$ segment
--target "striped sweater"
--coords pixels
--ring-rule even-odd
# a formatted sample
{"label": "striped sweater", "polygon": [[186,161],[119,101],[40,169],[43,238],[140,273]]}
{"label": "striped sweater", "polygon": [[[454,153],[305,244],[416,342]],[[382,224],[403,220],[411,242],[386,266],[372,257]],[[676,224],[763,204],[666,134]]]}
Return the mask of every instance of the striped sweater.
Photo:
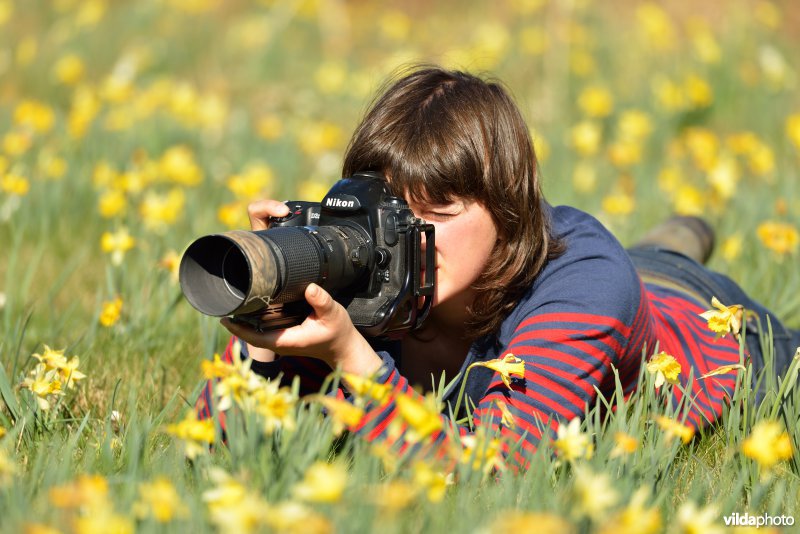
{"label": "striped sweater", "polygon": [[[469,372],[465,392],[476,408],[472,416],[475,426],[484,421],[519,445],[515,460],[524,465],[526,453],[534,451],[546,432],[553,436],[560,423],[585,415],[587,405],[594,406],[599,391],[609,399],[615,390],[614,367],[617,371],[625,396],[629,396],[637,386],[643,354],[649,357],[657,349],[672,355],[681,364],[680,380],[694,398],[686,423],[700,429],[720,416],[726,397],[732,396],[736,376],[734,372],[705,380],[689,380],[690,375],[696,378],[721,366],[739,363],[739,343],[729,338],[716,339],[699,314],[706,310],[709,303],[699,302],[681,291],[654,283],[643,283],[623,247],[595,218],[571,207],[548,207],[555,231],[566,243],[566,253],[549,262],[492,339],[474,342],[462,367],[462,378],[468,365],[501,357],[510,352],[525,362],[525,376],[506,387],[498,374],[484,367],[475,367]],[[302,393],[317,393],[330,369],[321,361],[308,358],[286,357],[267,364],[253,362],[253,370],[269,378],[280,376],[287,382],[300,375]],[[398,416],[396,404],[391,397],[381,405],[370,405],[361,422],[352,429],[370,440],[393,438],[386,429]],[[377,351],[385,365],[377,381],[390,384],[395,393],[417,395],[403,375],[397,347]],[[211,383],[197,403],[202,416],[210,416]],[[502,426],[501,402],[505,404],[517,424]],[[444,400],[454,406],[460,385],[446,391]],[[446,442],[446,432],[438,431],[429,437],[433,444]],[[462,436],[472,432],[466,425],[458,428]],[[679,401],[682,393],[674,387],[674,401]],[[232,341],[224,357],[230,362]],[[445,426],[453,424],[442,414]],[[339,391],[340,396],[347,398],[347,391]]]}

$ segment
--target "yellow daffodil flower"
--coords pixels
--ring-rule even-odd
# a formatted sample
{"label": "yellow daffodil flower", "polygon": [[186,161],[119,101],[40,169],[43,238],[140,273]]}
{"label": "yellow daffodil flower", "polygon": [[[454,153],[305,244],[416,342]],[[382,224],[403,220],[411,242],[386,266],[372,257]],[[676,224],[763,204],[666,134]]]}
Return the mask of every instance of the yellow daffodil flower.
{"label": "yellow daffodil flower", "polygon": [[655,375],[655,380],[654,385],[657,390],[666,382],[673,385],[678,383],[678,377],[681,371],[681,366],[674,357],[662,351],[650,358],[650,360],[645,367],[650,374]]}
{"label": "yellow daffodil flower", "polygon": [[110,327],[117,323],[121,315],[123,301],[118,297],[111,301],[107,301],[102,304],[102,309],[99,318],[100,324],[105,327]]}
{"label": "yellow daffodil flower", "polygon": [[790,224],[772,221],[767,221],[760,224],[757,228],[757,235],[765,247],[779,255],[782,256],[797,252],[800,241],[800,233],[796,227]]}
{"label": "yellow daffodil flower", "polygon": [[790,436],[779,422],[762,420],[754,426],[751,433],[742,444],[742,452],[748,457],[756,461],[762,468],[770,469],[783,460],[791,459],[793,453]]}
{"label": "yellow daffodil flower", "polygon": [[513,532],[535,532],[539,534],[574,534],[578,531],[568,520],[552,513],[531,512],[516,510],[501,510],[498,514],[486,527],[485,532],[492,534],[505,534]]}
{"label": "yellow daffodil flower", "polygon": [[64,396],[59,373],[57,369],[47,370],[44,363],[39,363],[22,382],[19,387],[30,390],[35,396],[38,405],[40,409],[45,411],[50,409],[54,396]]}
{"label": "yellow daffodil flower", "polygon": [[639,488],[633,495],[626,507],[614,514],[598,529],[598,534],[656,534],[663,531],[661,511],[656,507],[647,507],[646,503],[650,495],[648,488]]}
{"label": "yellow daffodil flower", "polygon": [[579,517],[587,517],[598,520],[606,516],[611,508],[617,504],[620,497],[611,484],[609,475],[605,473],[596,473],[585,467],[579,467],[575,469],[573,491],[575,499],[573,503],[573,513]]}
{"label": "yellow daffodil flower", "polygon": [[499,438],[488,436],[484,429],[480,428],[477,432],[470,434],[461,437],[460,442],[463,448],[460,454],[460,460],[462,464],[469,465],[473,471],[482,471],[485,476],[495,470],[505,470],[505,464],[502,452],[502,444]]}
{"label": "yellow daffodil flower", "polygon": [[348,478],[347,469],[340,463],[315,462],[307,468],[303,480],[295,485],[292,490],[294,497],[302,501],[313,503],[335,503],[340,500],[347,485]]}
{"label": "yellow daffodil flower", "polygon": [[57,508],[73,509],[82,508],[88,508],[94,510],[108,506],[108,482],[106,478],[100,475],[93,475],[83,474],[71,483],[50,488],[49,493],[49,499],[51,504]]}
{"label": "yellow daffodil flower", "polygon": [[367,398],[377,403],[382,404],[388,400],[391,390],[390,384],[380,384],[368,378],[349,373],[343,373],[342,377],[346,388],[355,395],[362,398]]}
{"label": "yellow daffodil flower", "polygon": [[668,439],[675,437],[680,437],[684,444],[688,444],[693,438],[695,433],[695,429],[665,416],[660,416],[655,419],[659,426],[666,434]]}
{"label": "yellow daffodil flower", "polygon": [[614,435],[614,439],[615,445],[610,454],[610,458],[614,458],[624,456],[634,453],[638,449],[639,443],[638,439],[624,432],[616,432]]}
{"label": "yellow daffodil flower", "polygon": [[441,502],[445,495],[448,486],[453,484],[453,479],[452,474],[446,474],[433,468],[430,464],[420,460],[415,462],[412,467],[414,483],[419,487],[425,489],[428,500],[433,503]]}
{"label": "yellow daffodil flower", "polygon": [[435,432],[443,428],[443,424],[440,412],[438,408],[435,404],[435,399],[431,396],[424,398],[407,394],[399,394],[395,398],[398,413],[404,422],[408,424],[409,428],[406,434],[406,439],[412,443],[420,441],[426,438]]}
{"label": "yellow daffodil flower", "polygon": [[712,297],[711,303],[714,308],[703,313],[699,316],[707,320],[709,329],[716,333],[718,338],[730,333],[738,335],[740,331],[743,312],[743,307],[740,305],[727,306],[722,304],[716,297]]}
{"label": "yellow daffodil flower", "polygon": [[362,420],[364,416],[364,409],[348,401],[339,399],[326,395],[317,394],[304,397],[304,400],[309,401],[318,402],[324,407],[329,417],[333,418],[334,424],[334,434],[339,435],[347,428],[352,428],[357,426]]}
{"label": "yellow daffodil flower", "polygon": [[224,534],[259,532],[271,513],[271,506],[254,492],[232,477],[221,469],[215,467],[210,470],[209,477],[215,486],[202,494],[202,499],[207,505],[211,522]]}
{"label": "yellow daffodil flower", "polygon": [[72,389],[76,381],[86,378],[86,375],[77,369],[80,363],[78,356],[72,356],[68,361],[64,354],[65,350],[54,350],[44,344],[44,354],[34,353],[33,357],[40,361],[46,366],[46,370],[57,370],[59,380],[69,389]]}
{"label": "yellow daffodil flower", "polygon": [[111,254],[113,265],[117,266],[121,264],[124,258],[125,253],[133,248],[136,242],[133,237],[132,238],[125,227],[114,233],[108,232],[104,232],[101,237],[101,247],[102,251]]}
{"label": "yellow daffodil flower", "polygon": [[501,379],[506,386],[511,390],[511,384],[510,380],[513,375],[524,379],[525,373],[525,362],[511,353],[507,353],[503,358],[490,360],[485,362],[477,362],[470,365],[468,369],[478,366],[489,368],[499,374]]}
{"label": "yellow daffodil flower", "polygon": [[712,505],[707,506],[699,509],[694,502],[689,501],[684,503],[678,508],[677,519],[677,531],[686,533],[723,534],[728,531],[720,525],[717,520],[718,516],[718,510]]}
{"label": "yellow daffodil flower", "polygon": [[746,369],[743,365],[739,364],[733,364],[729,365],[725,365],[717,368],[704,374],[698,379],[704,379],[715,376],[723,374],[727,374],[736,370],[746,371]]}
{"label": "yellow daffodil flower", "polygon": [[567,423],[560,423],[557,432],[557,438],[552,444],[558,452],[560,457],[568,461],[572,461],[583,458],[590,459],[594,451],[594,446],[589,435],[580,430],[581,419],[576,417]]}
{"label": "yellow daffodil flower", "polygon": [[[269,506],[265,513],[263,521],[269,527],[271,532],[291,534],[331,534],[334,530],[330,520],[315,511],[305,504],[294,501],[284,501],[277,504]],[[237,530],[229,530],[225,527],[224,531],[232,533],[243,531]]]}
{"label": "yellow daffodil flower", "polygon": [[185,453],[187,457],[191,459],[208,451],[208,446],[214,442],[215,438],[215,429],[212,419],[198,420],[196,414],[193,410],[189,410],[183,420],[177,423],[166,425],[165,430],[168,434],[172,435],[181,440],[185,448]]}
{"label": "yellow daffodil flower", "polygon": [[167,478],[160,476],[150,482],[140,483],[138,488],[139,499],[133,506],[134,514],[141,519],[151,517],[160,523],[167,523],[176,518],[187,517],[188,509],[173,485]]}

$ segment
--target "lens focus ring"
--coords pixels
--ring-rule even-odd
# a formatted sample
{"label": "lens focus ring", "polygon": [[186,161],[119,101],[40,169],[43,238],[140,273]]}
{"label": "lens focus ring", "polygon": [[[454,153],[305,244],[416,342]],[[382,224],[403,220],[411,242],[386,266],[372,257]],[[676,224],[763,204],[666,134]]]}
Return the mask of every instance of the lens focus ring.
{"label": "lens focus ring", "polygon": [[304,299],[304,291],[309,283],[322,283],[323,251],[318,240],[310,234],[308,229],[300,227],[284,227],[270,229],[266,231],[264,236],[274,243],[273,250],[284,257],[285,269],[281,269],[282,288],[273,301],[277,303],[290,302]]}

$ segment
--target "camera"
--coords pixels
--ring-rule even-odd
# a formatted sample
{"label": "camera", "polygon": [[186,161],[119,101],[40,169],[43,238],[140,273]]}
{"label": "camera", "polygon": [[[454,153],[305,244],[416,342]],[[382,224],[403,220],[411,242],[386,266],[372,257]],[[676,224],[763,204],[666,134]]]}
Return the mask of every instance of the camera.
{"label": "camera", "polygon": [[311,282],[320,285],[345,307],[355,326],[367,337],[394,337],[419,327],[429,312],[434,294],[435,274],[434,226],[414,216],[404,198],[393,195],[385,178],[377,172],[359,172],[338,181],[320,202],[286,201],[291,213],[284,217],[270,219],[270,228],[259,231],[232,231],[204,236],[191,243],[180,260],[179,277],[182,292],[193,307],[205,314],[215,316],[233,316],[233,320],[247,323],[262,331],[288,327],[301,323],[312,311],[304,298],[305,289]]}

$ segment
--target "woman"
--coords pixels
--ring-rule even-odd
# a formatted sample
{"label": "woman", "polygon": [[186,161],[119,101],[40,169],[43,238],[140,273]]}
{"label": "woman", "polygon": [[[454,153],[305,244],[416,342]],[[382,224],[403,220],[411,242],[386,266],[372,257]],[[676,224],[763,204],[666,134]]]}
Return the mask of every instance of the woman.
{"label": "woman", "polygon": [[[757,311],[765,321],[768,312],[751,301],[729,280],[699,265],[710,250],[709,231],[696,219],[676,218],[629,254],[595,218],[571,207],[551,207],[542,197],[536,159],[526,125],[515,103],[501,86],[467,74],[432,67],[415,69],[388,86],[372,105],[352,137],[344,162],[344,177],[362,169],[383,172],[395,193],[405,196],[416,215],[434,224],[436,231],[436,291],[432,310],[422,329],[389,346],[380,347],[357,332],[345,310],[322,289],[312,283],[304,295],[315,312],[301,325],[284,330],[262,333],[223,318],[222,325],[245,343],[255,371],[269,377],[300,375],[307,390],[316,391],[332,367],[390,384],[396,394],[412,394],[410,385],[428,386],[444,372],[449,380],[474,363],[495,359],[511,353],[524,362],[524,375],[507,387],[499,374],[481,366],[471,369],[464,391],[475,406],[474,421],[484,418],[514,441],[521,439],[522,463],[546,432],[552,433],[560,423],[582,416],[600,392],[609,399],[615,389],[614,367],[627,396],[636,388],[643,356],[662,350],[677,359],[682,369],[680,379],[692,391],[686,422],[696,427],[706,426],[720,416],[725,398],[733,393],[736,370],[702,381],[688,381],[720,367],[739,363],[739,342],[729,335],[718,339],[699,315],[710,307],[711,297]],[[355,429],[371,439],[386,437],[388,424],[398,415],[392,397],[386,403],[372,405]],[[267,200],[251,204],[249,212],[253,230],[266,229],[269,216],[284,216],[288,209],[282,202]],[[800,339],[770,315],[778,346],[779,367],[785,368]],[[758,343],[747,344],[756,369],[763,365]],[[675,231],[686,234],[675,246],[659,237]],[[450,388],[444,398],[454,408],[460,386]],[[517,424],[504,426],[501,417],[507,407]],[[435,442],[447,439],[441,430],[428,438]],[[675,402],[682,394],[675,387]]]}

